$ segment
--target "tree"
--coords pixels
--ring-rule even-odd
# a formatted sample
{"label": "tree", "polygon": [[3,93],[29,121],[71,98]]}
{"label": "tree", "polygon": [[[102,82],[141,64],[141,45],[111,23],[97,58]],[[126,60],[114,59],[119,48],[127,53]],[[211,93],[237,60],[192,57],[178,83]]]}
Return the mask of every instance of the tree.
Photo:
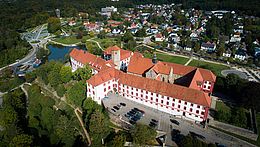
{"label": "tree", "polygon": [[97,36],[98,38],[103,39],[107,37],[104,35],[106,35],[105,31],[102,30]]}
{"label": "tree", "polygon": [[65,83],[69,82],[72,78],[72,71],[70,66],[62,66],[60,70],[60,77],[63,83]]}
{"label": "tree", "polygon": [[47,20],[48,26],[47,28],[49,33],[54,33],[59,30],[61,29],[61,25],[60,20],[59,18],[51,17]]}
{"label": "tree", "polygon": [[66,92],[66,90],[63,84],[59,84],[56,89],[57,94],[59,97],[63,97],[63,96]]}
{"label": "tree", "polygon": [[194,52],[198,53],[200,50],[200,44],[197,42],[195,43]]}
{"label": "tree", "polygon": [[73,146],[74,143],[76,139],[76,137],[78,134],[77,130],[76,132],[75,129],[75,125],[76,125],[73,120],[69,120],[65,115],[60,115],[62,116],[59,116],[57,125],[55,127],[55,133],[58,137],[65,145],[69,147],[69,146]]}
{"label": "tree", "polygon": [[129,41],[125,44],[124,48],[129,49],[132,51],[135,51],[136,44],[137,45],[135,40],[131,40]]}
{"label": "tree", "polygon": [[126,141],[126,136],[122,133],[117,133],[114,137],[112,141],[111,146],[116,147],[123,147]]}
{"label": "tree", "polygon": [[82,39],[83,37],[83,32],[81,31],[79,31],[76,37],[76,39]]}
{"label": "tree", "polygon": [[125,34],[121,37],[121,41],[125,42],[126,43],[130,41],[130,40],[134,40],[134,38],[131,32],[127,30]]}
{"label": "tree", "polygon": [[82,80],[86,80],[90,79],[90,78],[92,75],[92,69],[87,65],[86,64],[83,68],[79,68],[75,71],[73,75],[74,79],[79,81]]}
{"label": "tree", "polygon": [[91,136],[93,140],[93,145],[96,146],[101,146],[102,140],[106,138],[110,131],[109,126],[109,121],[108,119],[101,111],[97,110],[91,115],[91,118],[89,124],[89,128]]}
{"label": "tree", "polygon": [[143,27],[142,29],[138,30],[135,35],[135,36],[140,37],[146,37],[147,36],[146,31]]}
{"label": "tree", "polygon": [[9,146],[14,147],[22,147],[22,146],[24,147],[31,146],[33,141],[32,136],[30,136],[26,134],[20,134],[16,136],[15,136],[10,143]]}
{"label": "tree", "polygon": [[37,50],[36,57],[38,59],[42,59],[48,55],[48,50],[45,50],[44,48],[40,48]]}
{"label": "tree", "polygon": [[29,72],[25,74],[25,78],[26,82],[30,83],[33,82],[36,78],[36,73],[34,72]]}
{"label": "tree", "polygon": [[57,118],[54,117],[54,110],[52,108],[48,107],[44,107],[42,108],[41,117],[41,123],[44,127],[45,128],[50,132],[52,132],[53,126],[53,120]]}
{"label": "tree", "polygon": [[217,54],[220,58],[222,56],[225,51],[225,44],[224,43],[220,43],[219,47],[217,51]]}
{"label": "tree", "polygon": [[81,106],[82,104],[82,102],[85,98],[86,97],[85,94],[86,89],[85,88],[85,81],[81,81],[76,83],[75,84],[68,88],[67,94],[68,102],[77,106]]}
{"label": "tree", "polygon": [[244,103],[246,105],[255,109],[259,112],[260,110],[260,85],[259,83],[250,81],[251,82],[246,83],[246,84],[241,95],[242,95],[242,103]]}
{"label": "tree", "polygon": [[55,88],[60,84],[62,83],[60,82],[62,82],[60,78],[60,74],[59,73],[55,71],[51,71],[48,75],[48,80],[51,86]]}
{"label": "tree", "polygon": [[96,110],[102,111],[102,109],[101,105],[97,104],[94,100],[91,100],[93,99],[89,97],[85,99],[83,103],[83,108],[85,115],[86,113],[85,118],[85,123],[89,123],[88,122],[92,113]]}
{"label": "tree", "polygon": [[153,139],[155,139],[157,133],[156,132],[156,131],[149,127],[145,125],[139,124],[137,124],[134,129],[130,132],[133,139],[133,142],[136,144],[140,145],[144,145],[149,141]]}

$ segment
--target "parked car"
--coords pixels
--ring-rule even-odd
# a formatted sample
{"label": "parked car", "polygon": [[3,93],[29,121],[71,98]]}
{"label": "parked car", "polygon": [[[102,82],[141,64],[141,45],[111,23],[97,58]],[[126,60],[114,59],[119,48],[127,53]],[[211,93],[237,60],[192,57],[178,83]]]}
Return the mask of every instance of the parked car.
{"label": "parked car", "polygon": [[112,108],[110,109],[114,112],[116,112],[116,110]]}
{"label": "parked car", "polygon": [[126,106],[126,104],[124,103],[120,103],[121,106]]}
{"label": "parked car", "polygon": [[178,120],[173,119],[170,119],[171,122],[177,125],[181,124],[177,121]]}
{"label": "parked car", "polygon": [[128,122],[133,125],[137,123],[136,122],[131,120]]}
{"label": "parked car", "polygon": [[133,110],[132,110],[128,112],[131,113],[132,113],[134,116],[137,112]]}
{"label": "parked car", "polygon": [[142,113],[142,114],[146,114],[145,113],[143,110],[136,108],[131,109]]}
{"label": "parked car", "polygon": [[153,128],[157,127],[158,124],[155,123],[151,121],[149,125],[149,126]]}
{"label": "parked car", "polygon": [[151,119],[152,122],[157,123],[158,123],[158,121],[154,119]]}
{"label": "parked car", "polygon": [[113,106],[114,109],[119,110],[120,108],[116,106]]}

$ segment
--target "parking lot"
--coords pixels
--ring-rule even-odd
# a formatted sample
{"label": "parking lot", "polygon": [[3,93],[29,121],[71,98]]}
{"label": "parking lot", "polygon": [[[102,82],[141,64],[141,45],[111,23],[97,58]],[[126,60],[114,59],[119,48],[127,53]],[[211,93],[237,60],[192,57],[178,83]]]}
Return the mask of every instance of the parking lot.
{"label": "parking lot", "polygon": [[[137,108],[145,112],[143,117],[139,120],[136,122],[148,125],[149,125],[151,121],[151,119],[154,119],[158,121],[158,125],[155,129],[166,132],[167,135],[166,140],[166,145],[171,146],[176,146],[175,142],[172,139],[172,129],[179,130],[181,134],[186,135],[190,133],[190,132],[194,132],[200,136],[202,136],[203,140],[209,143],[213,143],[217,142],[228,146],[253,146],[243,141],[231,136],[216,130],[209,128],[204,129],[193,122],[174,117],[168,114],[146,106],[132,101],[125,98],[112,93],[110,93],[107,98],[104,98],[103,101],[104,106],[111,112],[113,113],[123,120],[129,122],[129,119],[124,115],[128,112],[132,110],[131,109]],[[126,104],[126,106],[120,106],[119,110],[113,111],[110,109],[117,105],[121,105],[119,104],[122,103]],[[178,120],[179,124],[180,125],[176,125],[176,124],[171,122],[170,119]]]}

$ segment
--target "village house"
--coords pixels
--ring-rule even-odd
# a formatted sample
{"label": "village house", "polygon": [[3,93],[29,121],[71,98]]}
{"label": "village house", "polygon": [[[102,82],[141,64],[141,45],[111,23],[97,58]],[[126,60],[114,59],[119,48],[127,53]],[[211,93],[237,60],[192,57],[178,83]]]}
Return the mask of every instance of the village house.
{"label": "village house", "polygon": [[214,52],[216,48],[216,44],[215,43],[207,42],[208,43],[203,42],[201,45],[201,50],[209,52]]}

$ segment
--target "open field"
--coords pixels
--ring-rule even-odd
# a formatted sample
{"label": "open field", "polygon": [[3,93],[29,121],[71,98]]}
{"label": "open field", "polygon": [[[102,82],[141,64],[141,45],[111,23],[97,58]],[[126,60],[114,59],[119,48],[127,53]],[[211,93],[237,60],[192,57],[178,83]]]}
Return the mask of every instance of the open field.
{"label": "open field", "polygon": [[196,60],[192,60],[189,64],[189,66],[193,66],[203,68],[210,70],[215,74],[218,76],[222,76],[221,71],[223,70],[230,69],[229,67],[224,65],[212,63],[203,61]]}
{"label": "open field", "polygon": [[120,47],[120,45],[116,40],[116,38],[106,38],[102,39],[98,38],[96,38],[92,40],[99,42],[100,45],[103,49],[107,49],[106,48],[111,46],[116,45]]}

